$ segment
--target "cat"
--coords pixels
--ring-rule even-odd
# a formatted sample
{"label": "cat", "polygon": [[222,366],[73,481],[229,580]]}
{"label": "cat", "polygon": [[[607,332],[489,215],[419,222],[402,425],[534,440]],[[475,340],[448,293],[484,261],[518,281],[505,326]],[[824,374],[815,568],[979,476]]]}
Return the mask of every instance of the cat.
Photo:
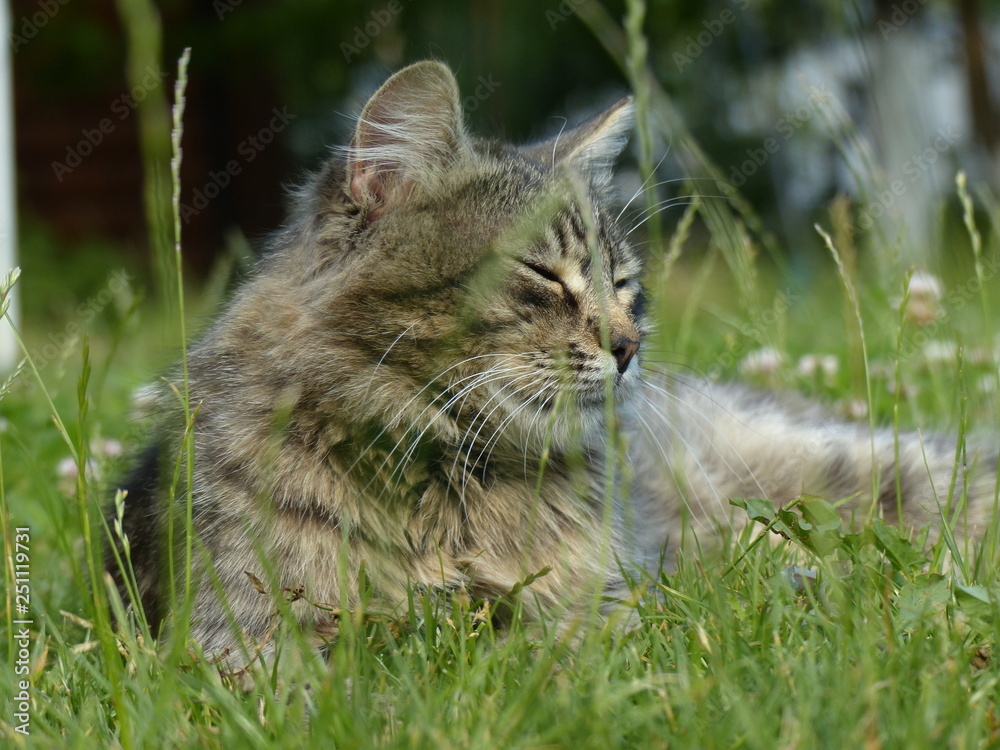
{"label": "cat", "polygon": [[[520,601],[525,618],[571,620],[598,600],[607,617],[626,608],[635,571],[654,573],[679,550],[685,520],[711,526],[730,517],[729,497],[765,497],[781,505],[806,492],[839,499],[856,494],[871,501],[873,470],[880,479],[873,502],[889,518],[897,512],[897,471],[907,520],[920,526],[937,518],[936,499],[946,500],[955,454],[954,441],[901,436],[897,461],[893,435],[830,419],[821,408],[806,401],[730,385],[643,372],[643,339],[648,330],[639,257],[612,206],[612,166],[629,139],[634,109],[629,98],[553,139],[522,147],[470,137],[465,130],[456,78],[445,64],[426,60],[397,72],[367,101],[349,147],[334,155],[298,194],[295,211],[256,271],[188,354],[193,465],[182,446],[186,420],[173,390],[164,390],[155,438],[126,481],[122,526],[141,600],[152,623],[167,614],[167,521],[186,515],[186,471],[191,471],[195,595],[190,633],[207,653],[233,655],[266,641],[278,621],[272,593],[284,589],[292,617],[319,641],[337,635],[337,611],[357,607],[367,586],[367,609],[392,614],[405,607],[409,592],[461,592],[475,600],[505,601],[528,579]],[[992,511],[993,473],[984,469],[969,481],[968,533],[980,535]],[[120,540],[108,556],[108,569],[122,586],[125,577],[114,558],[124,548]],[[173,533],[175,567],[183,562],[183,530]],[[979,459],[979,467],[996,467],[996,451]]]}

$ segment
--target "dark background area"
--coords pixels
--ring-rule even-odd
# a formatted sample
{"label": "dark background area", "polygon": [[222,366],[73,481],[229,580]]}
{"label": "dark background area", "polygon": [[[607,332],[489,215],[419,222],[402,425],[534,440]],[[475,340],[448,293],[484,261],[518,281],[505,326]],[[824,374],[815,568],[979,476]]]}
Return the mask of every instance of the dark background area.
{"label": "dark background area", "polygon": [[[572,18],[560,25],[558,49],[524,30],[540,26],[543,37],[552,36],[542,6],[504,7],[500,3],[452,2],[399,3],[402,12],[391,13],[394,4],[246,2],[231,6],[206,2],[161,2],[164,33],[163,88],[171,97],[177,58],[185,46],[192,47],[184,142],[183,180],[186,200],[192,206],[196,189],[202,190],[235,159],[242,169],[184,228],[185,257],[193,274],[204,275],[234,229],[254,241],[281,224],[288,188],[324,158],[329,147],[350,139],[352,121],[367,95],[394,69],[416,58],[435,57],[449,61],[467,92],[475,91],[479,77],[498,85],[487,105],[466,112],[474,129],[522,140],[559,125],[544,118],[563,109],[572,93],[613,87],[624,93],[626,84],[592,36]],[[109,0],[68,3],[15,52],[18,190],[25,231],[48,231],[67,254],[78,243],[100,238],[121,245],[125,253],[147,254],[138,119],[122,97],[131,94],[125,75],[126,46],[115,4]],[[115,126],[69,173],[52,164],[68,163],[105,117]],[[260,149],[246,141],[270,126],[274,109],[291,116],[290,124]],[[16,0],[13,9],[15,34],[38,7],[37,1]],[[372,38],[363,30],[374,23],[382,29]]]}

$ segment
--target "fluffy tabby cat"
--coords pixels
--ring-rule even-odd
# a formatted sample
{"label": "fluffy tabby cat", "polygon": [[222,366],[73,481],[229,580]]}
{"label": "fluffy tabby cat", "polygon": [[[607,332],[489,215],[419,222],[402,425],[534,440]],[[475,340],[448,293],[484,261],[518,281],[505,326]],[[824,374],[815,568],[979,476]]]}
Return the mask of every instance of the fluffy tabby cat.
{"label": "fluffy tabby cat", "polygon": [[[764,496],[782,504],[807,491],[835,499],[871,493],[873,468],[881,478],[876,501],[886,516],[895,514],[897,468],[909,521],[932,522],[951,480],[955,444],[903,435],[897,467],[891,433],[875,434],[876,468],[868,429],[831,420],[815,405],[731,386],[644,377],[641,367],[644,322],[639,260],[609,204],[611,166],[628,138],[632,106],[628,99],[554,140],[523,147],[472,138],[465,132],[455,77],[444,64],[422,61],[392,76],[366,104],[350,147],[329,162],[301,193],[293,216],[252,279],[239,290],[221,317],[189,352],[190,402],[195,411],[193,489],[195,607],[190,631],[208,652],[231,652],[240,640],[227,614],[250,641],[265,640],[275,623],[275,604],[246,574],[339,608],[358,604],[361,569],[373,595],[367,606],[391,614],[407,602],[408,586],[421,591],[465,590],[474,599],[500,600],[528,575],[552,568],[529,585],[522,602],[528,617],[550,612],[566,618],[590,605],[597,584],[609,607],[629,596],[624,575],[673,558],[685,513],[713,525],[728,516],[730,496]],[[166,517],[184,518],[184,420],[173,395],[164,395],[156,439],[128,480],[123,524],[143,603],[154,620],[165,613]],[[967,520],[979,535],[991,509],[993,476],[974,477]],[[290,606],[302,624],[322,637],[337,632],[336,615],[302,599]],[[608,436],[617,434],[615,456],[608,458]],[[180,489],[170,492],[180,462]],[[996,453],[978,465],[996,467]]]}

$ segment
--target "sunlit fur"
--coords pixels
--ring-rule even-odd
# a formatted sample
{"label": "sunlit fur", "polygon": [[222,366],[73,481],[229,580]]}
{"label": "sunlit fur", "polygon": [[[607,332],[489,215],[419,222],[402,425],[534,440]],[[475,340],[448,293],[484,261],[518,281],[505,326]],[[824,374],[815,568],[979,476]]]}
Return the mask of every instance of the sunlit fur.
{"label": "sunlit fur", "polygon": [[[239,638],[227,619],[224,597],[239,629],[252,640],[264,640],[275,623],[275,601],[252,585],[247,570],[273,591],[298,588],[306,593],[291,609],[303,625],[326,637],[337,633],[337,616],[308,602],[351,608],[359,604],[361,570],[371,593],[368,609],[397,614],[409,591],[464,591],[473,599],[502,600],[527,576],[552,568],[528,586],[521,601],[529,618],[548,612],[569,621],[600,598],[605,611],[629,597],[624,575],[672,559],[686,514],[696,529],[728,522],[730,496],[753,495],[787,501],[804,491],[825,492],[834,500],[871,489],[872,463],[868,431],[827,420],[816,407],[740,390],[643,373],[641,266],[609,199],[610,167],[628,137],[632,105],[625,99],[592,120],[549,141],[521,148],[466,136],[454,76],[444,65],[427,61],[401,71],[376,92],[362,114],[353,141],[301,190],[295,213],[255,273],[189,354],[191,406],[195,411],[193,484],[196,598],[191,633],[208,652],[233,650]],[[125,524],[144,603],[150,613],[163,614],[166,596],[164,531],[169,503],[184,518],[183,421],[173,393],[166,391],[154,444],[129,481]],[[919,445],[905,436],[900,466],[907,507],[935,507]],[[925,447],[940,498],[946,497],[954,446],[934,442]],[[891,435],[876,436],[882,488],[896,487]],[[880,510],[895,512],[896,492],[879,488]],[[171,501],[169,485],[179,461],[181,482]],[[982,525],[986,513],[977,504],[971,520]]]}

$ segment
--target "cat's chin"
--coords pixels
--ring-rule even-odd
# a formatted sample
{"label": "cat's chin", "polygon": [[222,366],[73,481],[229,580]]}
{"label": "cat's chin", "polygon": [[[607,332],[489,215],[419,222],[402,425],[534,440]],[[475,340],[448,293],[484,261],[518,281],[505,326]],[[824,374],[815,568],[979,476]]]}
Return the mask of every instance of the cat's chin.
{"label": "cat's chin", "polygon": [[[577,390],[575,399],[579,409],[583,411],[601,410],[603,412],[607,408],[608,390],[606,382],[599,382],[582,387]],[[634,389],[634,384],[631,379],[616,374],[612,383],[611,393],[615,407],[622,405],[630,400]]]}
{"label": "cat's chin", "polygon": [[[607,407],[608,393],[605,385],[601,385],[582,388],[578,387],[566,391],[562,399],[554,398],[550,395],[540,395],[527,400],[537,405],[540,413],[562,412],[567,416],[577,413],[590,419],[596,414],[605,415]],[[616,408],[630,401],[634,390],[634,385],[630,383],[616,382],[612,390],[613,403]]]}

